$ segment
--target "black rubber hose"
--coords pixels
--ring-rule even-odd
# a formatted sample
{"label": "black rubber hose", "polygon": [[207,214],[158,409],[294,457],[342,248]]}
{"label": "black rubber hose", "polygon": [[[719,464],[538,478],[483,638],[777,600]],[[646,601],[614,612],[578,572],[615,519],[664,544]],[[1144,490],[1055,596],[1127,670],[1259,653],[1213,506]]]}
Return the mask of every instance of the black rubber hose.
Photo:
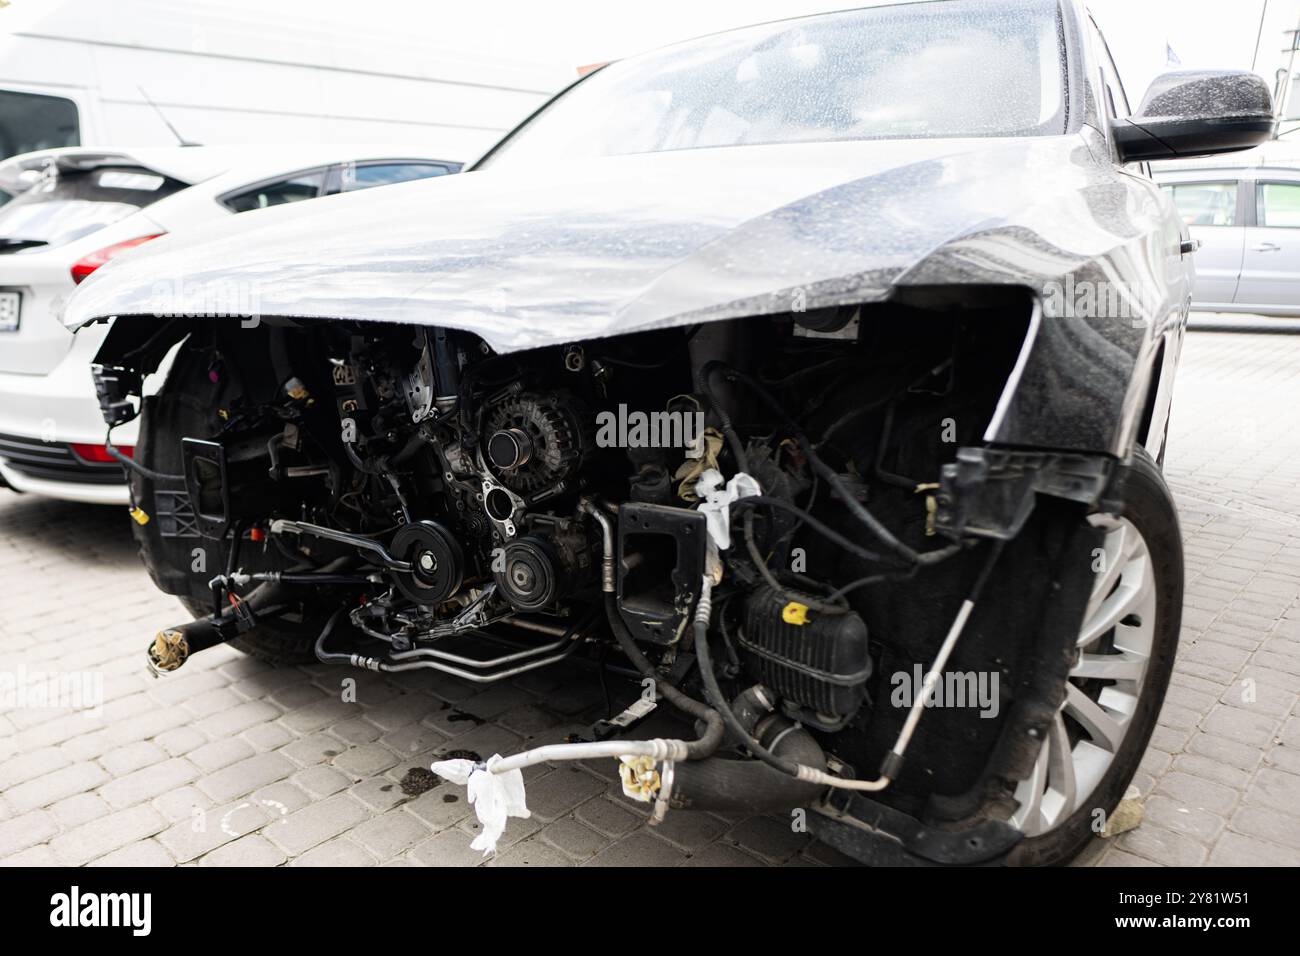
{"label": "black rubber hose", "polygon": [[[770,506],[786,511],[801,517],[808,526],[842,548],[865,560],[880,562],[884,560],[883,556],[852,541],[837,532],[805,511],[783,499],[762,495],[742,497],[732,502],[730,507],[734,509],[740,507]],[[954,544],[937,549],[916,554],[916,560],[908,565],[919,565],[923,566],[936,564],[962,550],[962,545]]]}
{"label": "black rubber hose", "polygon": [[758,547],[753,534],[753,509],[745,511],[744,530],[745,544],[752,563],[769,587],[788,602],[793,601],[804,604],[811,609],[828,614],[846,614],[850,609],[846,601],[838,604],[821,600],[818,596],[793,591],[784,586],[772,573]]}
{"label": "black rubber hose", "polygon": [[721,368],[729,376],[745,384],[785,423],[816,473],[828,482],[836,496],[842,500],[849,512],[865,526],[889,550],[909,563],[919,562],[920,557],[917,552],[899,539],[858,501],[844,484],[840,477],[815,451],[801,427],[789,415],[782,406],[761,383],[746,373],[717,361],[702,365],[700,379],[707,379],[707,372],[711,372],[714,367]]}
{"label": "black rubber hose", "polygon": [[[227,606],[218,614],[196,619],[165,630],[178,631],[185,635],[190,655],[225,642],[229,638],[223,637],[222,626],[238,617],[234,606]],[[278,582],[266,582],[251,591],[241,601],[254,616],[284,604],[285,595]]]}
{"label": "black rubber hose", "polygon": [[107,453],[125,467],[148,480],[165,483],[173,482],[178,483],[185,483],[185,475],[175,475],[158,472],[145,467],[120,451],[111,441],[111,433],[114,426],[110,426],[105,437],[105,448]]}
{"label": "black rubber hose", "polygon": [[[698,740],[687,743],[687,759],[693,761],[708,757],[718,749],[724,737],[725,729],[722,715],[716,710],[686,695],[662,677],[637,646],[621,617],[613,593],[605,591],[605,608],[611,629],[624,654],[641,674],[655,682],[655,689],[677,708],[690,716],[705,722],[706,728]],[[706,639],[706,625],[702,622],[695,622],[695,638],[697,644]]]}
{"label": "black rubber hose", "polygon": [[730,504],[733,514],[736,508],[749,508],[761,506],[773,507],[800,516],[809,527],[843,549],[860,558],[874,562],[880,562],[884,560],[883,556],[850,540],[807,512],[781,498],[763,495],[741,497]]}
{"label": "black rubber hose", "polygon": [[751,734],[735,714],[722,691],[716,677],[707,640],[696,637],[695,650],[706,699],[720,715],[727,728],[759,760],[785,775],[796,776],[799,768],[796,763],[777,755],[763,747]]}
{"label": "black rubber hose", "polygon": [[381,476],[385,475],[384,459],[380,458],[373,464],[360,458],[355,449],[350,442],[344,441],[343,446],[346,455],[353,466],[359,471],[370,475]]}
{"label": "black rubber hose", "polygon": [[218,627],[210,618],[200,618],[165,630],[165,632],[179,632],[184,638],[188,656],[221,644],[226,641]]}
{"label": "black rubber hose", "polygon": [[331,574],[308,572],[299,573],[287,572],[277,573],[271,572],[266,575],[254,574],[252,579],[259,580],[277,581],[286,585],[364,585],[372,583],[367,576],[360,574]]}
{"label": "black rubber hose", "polygon": [[410,523],[412,519],[411,513],[402,489],[400,480],[390,467],[390,459],[386,456],[380,456],[374,459],[373,464],[360,458],[350,442],[344,441],[343,448],[349,460],[355,468],[365,474],[381,478],[388,483],[397,499],[402,510],[405,521]]}
{"label": "black rubber hose", "polygon": [[708,379],[713,371],[728,368],[722,363],[715,360],[702,364],[696,374],[696,389],[704,398],[717,417],[736,461],[737,471],[749,473],[748,458],[738,433],[726,411],[717,400]]}
{"label": "black rubber hose", "polygon": [[[816,802],[825,787],[819,784],[798,779],[757,760],[728,758],[716,756],[703,760],[675,765],[668,801],[671,808],[757,813],[784,812]],[[793,763],[800,763],[822,771],[826,768],[825,756],[821,748],[807,731],[785,718],[773,718],[764,736],[772,740],[772,748]]]}

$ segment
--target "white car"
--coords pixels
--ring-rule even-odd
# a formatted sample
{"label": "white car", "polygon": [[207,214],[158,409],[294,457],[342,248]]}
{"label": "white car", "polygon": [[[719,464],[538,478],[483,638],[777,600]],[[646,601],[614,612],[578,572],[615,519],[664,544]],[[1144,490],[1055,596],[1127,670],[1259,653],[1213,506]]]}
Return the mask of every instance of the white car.
{"label": "white car", "polygon": [[[337,193],[458,172],[461,163],[410,148],[315,147],[172,147],[126,150],[67,148],[25,154],[0,163],[0,187],[16,197],[0,207],[0,482],[20,491],[91,503],[126,504],[129,498],[120,465],[106,453],[104,426],[89,367],[108,329],[105,324],[74,337],[57,319],[63,302],[80,281],[107,262],[158,236],[221,221],[236,213]],[[129,454],[136,428],[130,423],[113,432],[114,445]]]}

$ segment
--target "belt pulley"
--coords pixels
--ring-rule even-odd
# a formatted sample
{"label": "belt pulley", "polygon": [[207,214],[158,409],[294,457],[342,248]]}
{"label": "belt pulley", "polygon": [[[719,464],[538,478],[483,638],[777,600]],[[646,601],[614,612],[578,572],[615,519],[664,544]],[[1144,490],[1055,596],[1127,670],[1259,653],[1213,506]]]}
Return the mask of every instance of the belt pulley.
{"label": "belt pulley", "polygon": [[395,558],[410,563],[411,572],[394,572],[394,577],[401,592],[415,602],[428,605],[441,604],[458,592],[463,580],[464,558],[461,546],[446,528],[434,521],[425,520],[406,524],[394,536],[390,549]]}

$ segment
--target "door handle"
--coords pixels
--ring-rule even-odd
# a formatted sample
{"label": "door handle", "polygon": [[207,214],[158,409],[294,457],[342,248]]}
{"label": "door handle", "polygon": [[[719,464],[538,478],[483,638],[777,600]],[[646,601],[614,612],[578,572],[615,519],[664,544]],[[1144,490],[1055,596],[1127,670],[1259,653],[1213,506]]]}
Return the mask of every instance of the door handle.
{"label": "door handle", "polygon": [[1180,255],[1186,255],[1196,252],[1202,245],[1201,240],[1193,238],[1189,238],[1181,240],[1180,245]]}
{"label": "door handle", "polygon": [[1262,242],[1251,247],[1251,251],[1260,252],[1272,252],[1281,250],[1281,246],[1275,243],[1269,242]]}

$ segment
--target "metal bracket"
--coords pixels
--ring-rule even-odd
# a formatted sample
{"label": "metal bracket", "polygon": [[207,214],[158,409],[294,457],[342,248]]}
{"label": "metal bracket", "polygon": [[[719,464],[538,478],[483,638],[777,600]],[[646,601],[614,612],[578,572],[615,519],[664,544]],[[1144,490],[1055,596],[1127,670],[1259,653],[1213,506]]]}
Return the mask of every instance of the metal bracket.
{"label": "metal bracket", "polygon": [[[675,645],[689,618],[698,596],[705,565],[707,533],[705,515],[695,510],[647,503],[627,502],[619,508],[616,556],[618,609],[628,628],[637,640],[665,646]],[[646,559],[642,549],[648,539],[658,539],[658,557],[663,564],[652,568],[643,566]]]}
{"label": "metal bracket", "polygon": [[424,340],[419,357],[411,374],[404,378],[404,390],[413,423],[418,424],[434,415],[436,391],[432,358],[427,340]]}
{"label": "metal bracket", "polygon": [[648,717],[657,709],[658,701],[639,695],[636,700],[620,713],[607,720],[598,720],[588,729],[593,739],[602,740],[631,729]]}
{"label": "metal bracket", "polygon": [[1107,457],[1062,453],[1030,452],[985,448],[965,447],[959,449],[955,461],[942,467],[935,517],[935,529],[955,541],[969,536],[1010,540],[1018,534],[1033,511],[1035,495],[1042,494],[1093,505],[1102,499],[1115,469],[1115,462]]}
{"label": "metal bracket", "polygon": [[231,525],[231,505],[229,484],[227,478],[227,452],[221,443],[186,437],[181,441],[185,486],[198,529],[203,536],[220,539]]}
{"label": "metal bracket", "polygon": [[103,419],[108,426],[115,426],[129,421],[136,416],[135,405],[128,399],[131,394],[140,394],[142,382],[140,374],[132,370],[118,367],[107,367],[101,364],[92,364],[90,368]]}

